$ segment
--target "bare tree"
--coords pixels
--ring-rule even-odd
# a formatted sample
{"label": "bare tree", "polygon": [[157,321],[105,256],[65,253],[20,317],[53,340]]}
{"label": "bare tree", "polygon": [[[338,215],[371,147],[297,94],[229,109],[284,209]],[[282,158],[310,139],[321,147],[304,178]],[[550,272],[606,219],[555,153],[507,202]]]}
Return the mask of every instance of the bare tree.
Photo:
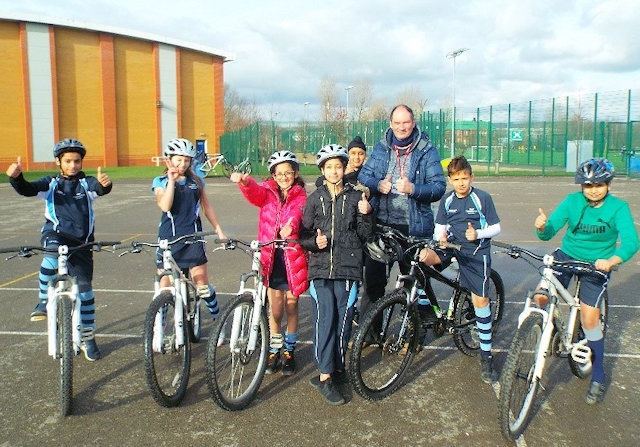
{"label": "bare tree", "polygon": [[339,99],[339,94],[335,79],[331,77],[324,77],[321,81],[319,86],[318,95],[321,107],[321,121],[328,122],[337,121],[340,117],[340,115],[344,115],[341,111],[338,103]]}
{"label": "bare tree", "polygon": [[245,127],[260,120],[261,119],[259,111],[255,104],[243,98],[232,88],[228,84],[224,84],[224,91],[225,117],[225,132],[231,132]]}
{"label": "bare tree", "polygon": [[405,104],[412,108],[417,119],[421,116],[425,109],[428,102],[428,99],[423,95],[422,88],[418,85],[410,85],[398,94],[396,100],[398,104]]}
{"label": "bare tree", "polygon": [[388,120],[390,111],[387,103],[386,99],[382,98],[378,98],[373,100],[366,116],[367,119],[372,120]]}
{"label": "bare tree", "polygon": [[373,93],[370,80],[366,78],[355,80],[350,98],[351,98],[350,105],[355,113],[352,114],[354,121],[362,121],[366,116],[366,114],[373,100]]}

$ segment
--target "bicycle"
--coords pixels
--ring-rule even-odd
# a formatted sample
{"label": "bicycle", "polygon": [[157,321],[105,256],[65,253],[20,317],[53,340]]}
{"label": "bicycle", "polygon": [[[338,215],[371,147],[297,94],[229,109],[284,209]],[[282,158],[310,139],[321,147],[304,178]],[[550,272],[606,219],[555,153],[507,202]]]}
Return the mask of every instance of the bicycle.
{"label": "bicycle", "polygon": [[[181,269],[171,255],[171,247],[180,242],[194,243],[205,242],[204,237],[215,234],[214,230],[185,235],[170,241],[164,238],[156,243],[137,241],[113,247],[117,249],[128,249],[119,256],[129,253],[140,253],[143,247],[159,248],[162,252],[163,270],[154,276],[154,294],[145,316],[143,338],[145,378],[154,400],[163,407],[174,407],[180,404],[185,396],[190,374],[191,356],[191,343],[198,343],[201,338],[201,300],[209,296],[209,287],[199,288],[191,278],[188,269]],[[171,278],[171,286],[162,287],[159,281],[166,276]]]}
{"label": "bicycle", "polygon": [[248,242],[237,239],[227,239],[219,242],[224,243],[224,247],[219,247],[213,250],[234,250],[238,248],[252,258],[251,271],[241,274],[239,288],[236,298],[227,305],[214,324],[208,343],[206,359],[206,380],[211,396],[218,406],[229,411],[241,410],[247,407],[254,399],[265,375],[269,346],[269,326],[266,307],[266,290],[260,260],[260,251],[262,247],[273,244],[278,248],[288,249],[287,244],[295,241],[283,239],[278,239],[262,242],[255,240]]}
{"label": "bicycle", "polygon": [[60,412],[62,416],[68,416],[72,411],[73,389],[73,359],[80,351],[80,346],[83,340],[83,334],[80,309],[81,303],[77,279],[69,274],[68,259],[76,251],[89,249],[98,252],[104,247],[118,245],[120,241],[112,242],[92,241],[76,246],[60,245],[56,248],[48,248],[40,246],[26,246],[7,248],[0,248],[0,253],[16,253],[5,260],[17,257],[30,258],[37,251],[45,253],[56,253],[58,257],[58,266],[57,273],[49,282],[47,286],[47,335],[48,355],[60,360],[59,379],[59,398]]}
{"label": "bicycle", "polygon": [[[350,381],[355,391],[366,400],[379,400],[392,394],[399,388],[415,354],[422,348],[421,329],[432,329],[435,336],[439,337],[447,331],[452,335],[456,346],[464,355],[475,356],[479,352],[480,342],[476,326],[475,312],[470,292],[459,284],[459,273],[453,278],[449,278],[435,267],[429,266],[419,261],[420,250],[424,247],[434,248],[441,246],[439,241],[405,235],[399,231],[390,227],[378,225],[377,237],[382,241],[389,266],[395,261],[406,261],[410,266],[408,273],[398,275],[394,289],[372,304],[361,318],[358,328],[354,335],[348,368]],[[491,270],[487,296],[490,300],[492,316],[492,333],[496,332],[503,313],[504,303],[504,288],[502,279],[496,271]],[[431,278],[452,289],[447,310],[443,312],[439,305],[431,284]],[[428,299],[435,313],[435,320],[430,324],[421,320],[417,304],[420,295]],[[459,245],[447,243],[444,248],[460,249]],[[371,257],[376,254],[369,252]]]}
{"label": "bicycle", "polygon": [[[581,325],[579,314],[580,310],[580,277],[576,275],[577,279],[573,295],[558,281],[553,272],[553,267],[569,268],[578,273],[607,275],[597,270],[593,264],[580,261],[557,261],[551,253],[541,256],[521,247],[494,241],[493,245],[503,249],[506,254],[515,259],[522,258],[533,266],[533,262],[521,257],[524,255],[543,264],[537,267],[542,281],[542,289],[528,292],[523,309],[518,318],[518,328],[511,343],[505,364],[500,377],[499,418],[501,431],[504,437],[510,440],[515,440],[524,432],[529,420],[538,389],[543,388],[541,384],[546,362],[550,355],[568,358],[570,370],[577,378],[585,379],[591,372],[591,353]],[[606,291],[600,303],[601,326],[604,333],[607,325],[608,297]],[[549,301],[548,308],[540,308],[534,304],[534,295],[545,295]],[[568,314],[563,318],[560,306],[561,301],[570,307]]]}
{"label": "bicycle", "polygon": [[233,172],[237,172],[249,174],[252,172],[252,167],[248,157],[243,160],[239,164],[235,165],[227,160],[222,153],[221,153],[213,157],[206,157],[206,160],[197,168],[205,173],[205,177],[219,165],[221,166],[223,175],[228,178]]}

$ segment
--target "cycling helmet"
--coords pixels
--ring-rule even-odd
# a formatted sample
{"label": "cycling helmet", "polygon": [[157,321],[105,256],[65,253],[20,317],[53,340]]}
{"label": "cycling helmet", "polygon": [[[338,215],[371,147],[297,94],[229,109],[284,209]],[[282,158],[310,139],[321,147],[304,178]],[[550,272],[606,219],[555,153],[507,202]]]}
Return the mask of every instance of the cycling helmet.
{"label": "cycling helmet", "polygon": [[176,155],[187,156],[193,158],[196,156],[196,150],[193,145],[189,140],[182,138],[176,138],[169,141],[164,151],[164,157],[170,157]]}
{"label": "cycling helmet", "polygon": [[82,159],[86,156],[86,149],[83,144],[79,141],[75,139],[71,138],[67,138],[60,141],[55,144],[53,148],[53,154],[54,158],[59,158],[63,154],[67,152],[72,152],[79,153]]}
{"label": "cycling helmet", "polygon": [[385,242],[384,238],[378,235],[375,235],[365,243],[365,251],[371,259],[387,264],[393,262],[397,257],[396,249],[389,243]]}
{"label": "cycling helmet", "polygon": [[345,164],[349,161],[349,156],[346,150],[341,146],[337,144],[330,144],[323,147],[318,151],[316,159],[316,163],[319,168],[323,166],[325,161],[332,158],[341,158]]}
{"label": "cycling helmet", "polygon": [[602,158],[592,158],[580,164],[577,169],[575,179],[575,184],[585,184],[608,183],[613,179],[615,170],[613,164],[608,159]]}
{"label": "cycling helmet", "polygon": [[282,151],[277,151],[271,155],[268,161],[268,168],[270,172],[273,172],[273,168],[280,163],[287,162],[293,165],[296,170],[298,169],[299,165],[298,159],[293,153],[289,151],[284,150]]}

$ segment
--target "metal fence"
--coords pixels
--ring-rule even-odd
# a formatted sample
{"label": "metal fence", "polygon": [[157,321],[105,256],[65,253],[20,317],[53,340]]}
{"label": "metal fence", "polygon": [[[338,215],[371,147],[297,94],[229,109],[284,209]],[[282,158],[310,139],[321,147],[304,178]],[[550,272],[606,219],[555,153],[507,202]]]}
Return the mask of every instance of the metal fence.
{"label": "metal fence", "polygon": [[[416,118],[421,129],[427,131],[439,150],[442,158],[451,157],[451,129],[455,128],[455,155],[463,154],[479,168],[492,175],[512,171],[536,175],[545,175],[573,171],[579,161],[592,156],[607,157],[613,162],[619,174],[640,177],[640,90],[626,90],[532,101],[471,109],[457,108],[455,127],[451,122],[451,110],[428,111]],[[302,121],[289,123],[260,121],[238,131],[224,134],[221,138],[221,149],[225,156],[237,163],[247,158],[254,164],[263,164],[275,150],[290,150],[296,153],[304,164],[312,164],[317,150],[325,144],[338,143],[346,146],[353,136],[360,135],[369,148],[377,142],[388,127],[388,121]]]}

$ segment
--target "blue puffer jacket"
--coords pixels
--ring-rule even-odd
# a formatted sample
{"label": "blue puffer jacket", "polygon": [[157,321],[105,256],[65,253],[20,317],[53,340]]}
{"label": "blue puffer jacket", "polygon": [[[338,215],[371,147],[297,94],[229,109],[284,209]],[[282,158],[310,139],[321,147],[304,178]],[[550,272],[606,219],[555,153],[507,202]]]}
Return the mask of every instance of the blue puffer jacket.
{"label": "blue puffer jacket", "polygon": [[[410,170],[407,174],[408,179],[414,186],[414,192],[410,195],[409,206],[409,234],[418,237],[431,237],[433,233],[434,218],[430,203],[437,202],[444,195],[446,184],[438,152],[427,134],[422,132],[416,126],[411,152]],[[370,202],[374,209],[374,214],[379,209],[381,195],[378,190],[378,183],[386,177],[390,157],[393,151],[392,146],[393,133],[390,127],[382,138],[374,147],[372,153],[361,169],[358,178],[359,182],[368,187],[371,192]]]}

